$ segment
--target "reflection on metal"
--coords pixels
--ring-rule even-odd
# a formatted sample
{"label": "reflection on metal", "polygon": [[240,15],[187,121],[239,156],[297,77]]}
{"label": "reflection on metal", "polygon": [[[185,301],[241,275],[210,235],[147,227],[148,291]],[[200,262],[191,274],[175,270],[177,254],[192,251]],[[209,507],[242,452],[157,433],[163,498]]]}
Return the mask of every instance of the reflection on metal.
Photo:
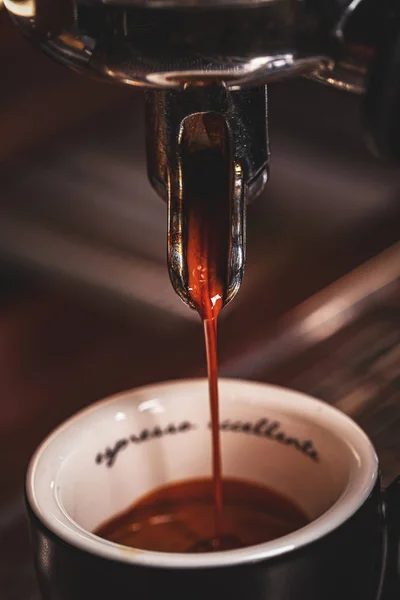
{"label": "reflection on metal", "polygon": [[155,310],[170,316],[181,317],[184,322],[197,317],[192,312],[187,310],[176,298],[171,289],[165,266],[109,248],[100,246],[79,237],[71,237],[55,231],[33,221],[16,219],[3,213],[0,222],[0,253],[12,261],[27,267],[47,271],[59,277],[66,278],[76,282],[80,285],[95,290],[106,290],[115,297],[130,303],[136,303],[143,307],[148,306]]}
{"label": "reflection on metal", "polygon": [[[36,4],[35,0],[4,0],[4,5],[14,16],[26,18],[32,18],[36,16]],[[0,0],[0,5],[2,4],[2,0]]]}
{"label": "reflection on metal", "polygon": [[66,45],[71,47],[71,49],[74,49],[80,51],[84,51],[85,49],[85,45],[80,38],[78,38],[74,36],[69,33],[64,33],[60,35],[58,39]]}
{"label": "reflection on metal", "polygon": [[337,281],[297,307],[278,324],[276,332],[261,343],[253,347],[251,352],[241,356],[224,365],[223,375],[234,374],[239,377],[251,377],[260,372],[270,370],[299,352],[311,347],[328,338],[355,318],[365,313],[373,304],[376,298],[389,293],[400,278],[400,242],[370,261],[362,265],[353,272]]}
{"label": "reflection on metal", "polygon": [[[134,1],[113,3],[83,2],[76,0],[53,0],[49,2],[38,2],[36,7],[17,0],[5,0],[6,6],[26,35],[37,41],[40,32],[40,48],[57,60],[75,69],[92,71],[94,75],[130,85],[153,88],[179,89],[189,81],[193,84],[217,83],[232,86],[256,86],[278,79],[308,73],[317,69],[322,62],[329,59],[319,47],[311,52],[293,46],[298,27],[304,30],[304,19],[308,35],[313,37],[318,29],[318,11],[314,11],[312,20],[307,16],[300,1],[278,0],[224,0],[219,3],[219,11],[203,0],[184,1],[185,8],[198,2],[205,8],[201,11],[157,10],[171,4],[164,1],[149,10],[150,2]],[[94,51],[89,64],[82,65],[81,57],[75,48],[76,38]],[[229,4],[245,4],[241,10],[230,10]],[[68,34],[67,39],[72,45],[61,39],[60,34]]]}
{"label": "reflection on metal", "polygon": [[334,70],[324,68],[316,71],[309,76],[308,78],[330,86],[340,90],[357,94],[363,94],[365,91],[365,72],[360,75],[356,75],[349,69],[341,68],[341,65],[337,65]]}
{"label": "reflection on metal", "polygon": [[[149,176],[153,186],[160,196],[168,202],[168,264],[171,281],[176,292],[185,303],[194,308],[188,286],[186,247],[188,216],[188,200],[184,192],[192,186],[187,179],[183,165],[187,163],[188,158],[199,161],[205,150],[212,151],[215,157],[219,156],[226,165],[228,176],[224,175],[224,181],[220,181],[220,186],[230,204],[230,233],[228,262],[229,266],[224,305],[231,301],[239,289],[242,281],[245,261],[246,223],[246,203],[262,192],[268,178],[269,148],[267,122],[267,99],[265,86],[230,93],[223,86],[200,88],[188,88],[184,91],[150,91],[146,93],[147,155]],[[202,177],[211,186],[217,185],[217,175],[215,171],[202,173]]]}

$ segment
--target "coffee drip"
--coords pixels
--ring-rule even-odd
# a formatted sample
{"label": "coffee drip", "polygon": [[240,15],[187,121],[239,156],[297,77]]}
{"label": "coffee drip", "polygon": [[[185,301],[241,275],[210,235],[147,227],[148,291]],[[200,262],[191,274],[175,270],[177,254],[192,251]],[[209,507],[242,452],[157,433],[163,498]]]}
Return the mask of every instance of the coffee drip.
{"label": "coffee drip", "polygon": [[[214,537],[209,541],[210,549],[218,550],[220,546],[238,545],[236,539],[224,539],[222,483],[222,467],[220,441],[218,393],[217,336],[217,318],[226,298],[230,244],[230,226],[231,204],[230,150],[225,121],[215,114],[196,115],[195,121],[192,125],[192,135],[183,136],[182,142],[183,192],[183,209],[186,219],[186,241],[184,239],[188,287],[187,291],[191,304],[198,313],[203,323],[206,349],[210,405],[212,440],[212,466],[215,508]],[[202,543],[207,548],[207,542]]]}

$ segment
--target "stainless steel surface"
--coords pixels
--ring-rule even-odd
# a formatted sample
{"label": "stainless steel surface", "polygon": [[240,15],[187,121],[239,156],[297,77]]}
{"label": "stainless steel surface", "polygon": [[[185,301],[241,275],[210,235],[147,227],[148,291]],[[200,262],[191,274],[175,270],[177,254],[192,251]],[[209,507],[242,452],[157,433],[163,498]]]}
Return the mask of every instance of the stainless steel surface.
{"label": "stainless steel surface", "polygon": [[[388,132],[387,124],[392,125],[396,118],[397,87],[392,85],[393,69],[378,80],[371,75],[375,62],[386,52],[388,27],[395,43],[398,31],[391,28],[396,5],[389,0],[382,6],[368,0],[323,2],[278,0],[254,3],[242,2],[240,7],[224,2],[182,8],[179,4],[154,6],[149,3],[85,2],[78,0],[58,0],[57,5],[46,0],[39,2],[6,0],[5,5],[16,24],[49,55],[69,67],[119,83],[163,90],[148,94],[147,112],[149,172],[158,192],[168,196],[169,232],[169,271],[174,288],[183,300],[190,305],[184,256],[187,235],[183,207],[182,145],[180,141],[190,119],[211,110],[223,117],[233,150],[230,167],[232,182],[232,232],[229,282],[226,303],[236,294],[242,280],[245,252],[245,225],[246,203],[254,188],[261,189],[267,178],[266,159],[267,155],[266,118],[263,107],[259,111],[257,103],[248,104],[248,94],[253,100],[261,97],[262,85],[287,76],[302,73],[347,90],[367,92],[367,114],[371,123],[370,138],[376,141],[375,149],[395,155],[397,151],[397,135]],[[382,123],[381,116],[385,93],[394,96],[392,117]],[[242,110],[242,93],[248,105]],[[252,91],[240,91],[247,86],[253,87]]]}
{"label": "stainless steel surface", "polygon": [[229,365],[224,366],[239,376],[256,376],[263,370],[268,372],[277,366],[311,347],[315,346],[344,329],[350,324],[367,313],[379,303],[386,303],[389,296],[394,303],[400,290],[400,243],[398,243],[363,264],[350,273],[305,301],[284,316],[283,322],[276,322],[277,336],[270,335],[267,343],[263,341],[259,346],[254,345],[252,352],[238,358]]}
{"label": "stainless steel surface", "polygon": [[78,0],[58,0],[58,8],[46,1],[41,2],[5,0],[5,5],[22,31],[33,39],[49,55],[68,66],[125,84],[161,88],[180,87],[188,82],[223,82],[228,86],[260,85],[288,76],[313,72],[316,78],[351,91],[365,90],[367,70],[385,31],[387,20],[393,17],[394,0],[381,5],[377,0],[333,0],[326,2],[279,0],[189,0],[111,0],[89,3]]}
{"label": "stainless steel surface", "polygon": [[[344,91],[361,94],[366,92],[366,79],[371,60],[371,52],[366,49],[369,44],[360,44],[360,34],[356,32],[356,44],[353,38],[354,32],[352,25],[353,19],[357,25],[358,17],[358,10],[368,3],[362,0],[351,0],[343,4],[340,16],[330,33],[337,46],[334,60],[327,65],[321,64],[314,72],[310,74],[310,78]],[[366,34],[365,40],[369,37],[368,30],[380,27],[378,23],[373,24],[373,16],[363,20],[362,25],[366,31],[362,32],[361,36]],[[375,7],[372,3],[372,12]],[[371,9],[367,6],[367,12]]]}
{"label": "stainless steel surface", "polygon": [[180,88],[188,82],[211,83],[222,82],[229,87],[260,85],[289,76],[306,74],[335,87],[355,92],[368,92],[368,73],[377,55],[388,42],[398,13],[396,0],[381,3],[377,0],[332,0],[328,2],[307,0],[189,0],[106,0],[89,3],[78,0],[58,0],[58,6],[45,0],[40,2],[5,0],[5,5],[24,34],[32,38],[50,56],[70,67],[121,83],[151,88]]}
{"label": "stainless steel surface", "polygon": [[171,282],[176,292],[187,305],[194,308],[188,284],[186,246],[190,235],[188,210],[187,185],[185,165],[189,156],[191,161],[198,161],[205,151],[211,151],[215,154],[210,173],[202,168],[201,179],[211,186],[216,186],[215,161],[219,159],[227,165],[230,175],[223,184],[224,194],[230,205],[230,226],[227,280],[223,305],[227,304],[234,298],[242,283],[246,251],[246,223],[247,203],[260,194],[267,183],[268,173],[269,148],[267,130],[267,100],[265,87],[230,92],[222,87],[208,87],[204,88],[190,88],[183,91],[148,91],[146,95],[147,133],[147,160],[149,177],[155,189],[168,203],[168,265]]}
{"label": "stainless steel surface", "polygon": [[[147,113],[147,139],[150,177],[158,192],[168,199],[168,266],[174,289],[189,306],[193,305],[188,290],[185,252],[188,222],[184,213],[185,178],[182,141],[193,134],[195,120],[205,122],[207,113],[219,114],[224,124],[225,144],[233,148],[230,164],[232,217],[228,283],[225,304],[233,298],[241,285],[244,269],[246,234],[245,220],[247,199],[263,187],[267,178],[267,126],[262,87],[269,82],[302,73],[347,90],[366,91],[371,140],[376,140],[375,149],[397,155],[397,134],[390,133],[387,126],[396,123],[397,89],[400,85],[390,68],[386,76],[373,77],[379,58],[386,70],[387,32],[395,49],[400,31],[391,26],[396,6],[394,0],[379,6],[376,0],[319,2],[309,1],[275,0],[253,3],[243,1],[239,7],[222,1],[213,3],[198,2],[199,6],[182,7],[179,2],[155,6],[149,3],[87,2],[80,0],[58,0],[56,4],[43,0],[39,2],[5,0],[5,5],[20,30],[52,57],[73,69],[119,83],[159,90],[148,92]],[[386,95],[392,99],[392,116],[382,121],[381,112],[387,108]],[[215,147],[215,138],[203,127],[196,140],[205,139]]]}
{"label": "stainless steel surface", "polygon": [[[200,11],[193,7],[160,6],[151,9],[147,3],[138,5],[134,2],[84,2],[80,0],[58,0],[57,5],[48,1],[39,2],[6,0],[5,5],[22,32],[33,40],[50,56],[67,66],[120,83],[153,88],[180,88],[188,82],[222,82],[228,86],[261,84],[285,76],[308,72],[316,68],[324,58],[324,43],[320,44],[321,31],[333,28],[340,13],[337,9],[332,14],[314,3],[286,0],[270,0],[266,2],[246,3],[239,7],[223,3],[203,4]],[[322,22],[327,18],[332,22],[328,25]]]}

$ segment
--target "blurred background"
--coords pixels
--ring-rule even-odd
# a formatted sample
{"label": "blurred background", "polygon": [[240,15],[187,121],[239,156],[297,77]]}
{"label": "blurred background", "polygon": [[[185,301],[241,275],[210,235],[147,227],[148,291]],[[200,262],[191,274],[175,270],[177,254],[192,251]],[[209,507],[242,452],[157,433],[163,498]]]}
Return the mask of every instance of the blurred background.
{"label": "blurred background", "polygon": [[[111,393],[154,381],[206,374],[200,320],[175,295],[169,283],[165,260],[166,236],[166,207],[146,181],[142,93],[86,79],[53,63],[23,39],[0,8],[0,559],[0,599],[5,600],[38,600],[24,519],[23,484],[25,466],[34,448],[54,426],[81,407]],[[244,285],[235,300],[223,312],[220,324],[221,375],[275,382],[315,394],[352,415],[371,436],[382,459],[385,484],[400,470],[400,412],[397,407],[400,376],[399,278],[400,269],[400,174],[392,166],[378,162],[365,148],[357,97],[302,80],[270,86],[271,179],[266,193],[248,209],[248,257]]]}

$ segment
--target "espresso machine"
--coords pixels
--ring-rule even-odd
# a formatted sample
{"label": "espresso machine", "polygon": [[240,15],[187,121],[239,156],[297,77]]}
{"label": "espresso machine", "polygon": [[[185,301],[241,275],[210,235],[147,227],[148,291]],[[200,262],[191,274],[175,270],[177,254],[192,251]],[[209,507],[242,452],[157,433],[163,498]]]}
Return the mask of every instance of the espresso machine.
{"label": "espresso machine", "polygon": [[74,70],[116,83],[145,88],[146,110],[147,166],[151,184],[168,205],[168,262],[170,277],[176,293],[189,305],[185,247],[187,221],[185,203],[185,154],[208,148],[229,154],[230,175],[228,192],[231,204],[230,251],[225,304],[233,298],[241,285],[246,253],[246,206],[266,186],[269,173],[267,86],[275,81],[294,76],[303,76],[352,93],[361,94],[366,141],[373,152],[388,161],[399,161],[400,154],[400,6],[397,0],[4,0],[5,6],[19,29],[49,56]]}

